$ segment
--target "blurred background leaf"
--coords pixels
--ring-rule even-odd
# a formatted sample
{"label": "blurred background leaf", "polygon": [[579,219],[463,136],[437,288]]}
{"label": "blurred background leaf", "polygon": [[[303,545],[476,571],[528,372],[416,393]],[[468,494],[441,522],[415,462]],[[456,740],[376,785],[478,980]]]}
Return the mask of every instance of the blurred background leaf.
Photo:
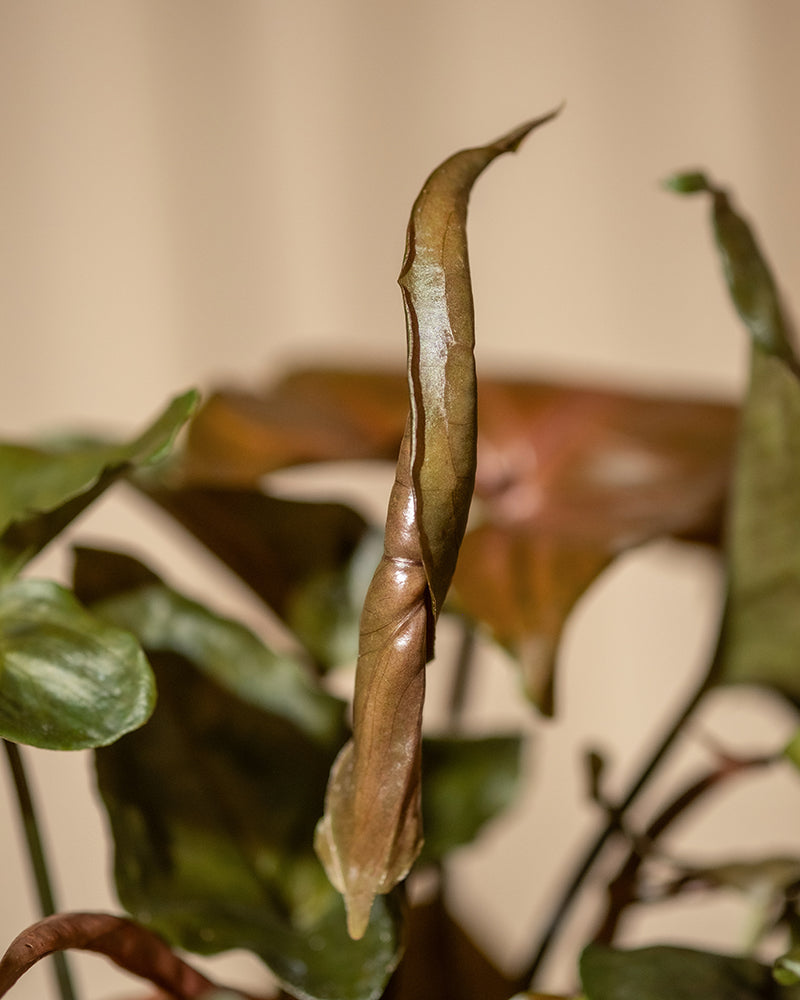
{"label": "blurred background leaf", "polygon": [[165,456],[179,431],[197,407],[197,392],[190,391],[174,399],[146,430],[127,444],[100,442],[69,443],[45,449],[6,443],[0,445],[0,580],[9,579],[117,479],[136,467],[156,462]]}

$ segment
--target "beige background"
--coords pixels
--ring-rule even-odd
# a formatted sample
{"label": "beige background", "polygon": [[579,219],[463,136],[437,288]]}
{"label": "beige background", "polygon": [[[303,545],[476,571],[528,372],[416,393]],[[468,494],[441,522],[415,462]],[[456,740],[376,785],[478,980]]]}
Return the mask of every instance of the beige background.
{"label": "beige background", "polygon": [[[300,361],[403,363],[404,337],[397,277],[409,207],[428,170],[457,147],[480,143],[566,99],[562,118],[532,138],[518,157],[496,164],[475,190],[470,227],[481,370],[565,374],[614,382],[735,394],[744,380],[745,346],[722,289],[701,203],[679,201],[660,190],[658,180],[675,169],[701,164],[733,186],[754,220],[789,296],[800,272],[799,185],[800,7],[792,0],[516,0],[383,3],[361,0],[72,0],[0,0],[0,427],[6,436],[27,434],[62,421],[132,430],[183,386],[260,380]],[[625,561],[584,602],[567,637],[559,692],[564,718],[555,728],[521,713],[538,736],[531,764],[538,777],[519,809],[458,863],[464,882],[455,897],[469,925],[509,963],[519,960],[589,819],[580,809],[579,748],[591,742],[618,749],[611,787],[621,787],[632,748],[646,744],[693,677],[713,629],[718,583],[714,567],[697,554],[656,546]],[[39,793],[46,798],[62,905],[71,908],[114,907],[105,878],[108,860],[85,755],[34,755]],[[675,850],[744,849],[750,844],[794,852],[800,799],[792,782],[777,777],[760,790],[743,785],[720,798]],[[239,593],[220,586],[203,560],[150,521],[122,494],[81,526],[82,537],[133,535],[174,579],[233,608]],[[663,909],[629,930],[631,943],[659,936],[735,947],[743,912],[724,902]],[[765,697],[749,700],[737,691],[718,696],[699,726],[750,747],[776,746],[791,729],[790,720]],[[14,818],[0,807],[0,943],[34,919]],[[508,665],[496,662],[482,682],[480,723],[507,725],[520,714]],[[85,1000],[125,995],[126,987],[97,959],[78,963]],[[43,973],[35,970],[12,994],[20,1000],[52,995]],[[259,966],[246,960],[233,976],[257,985]],[[571,985],[563,960],[550,971],[552,988]],[[64,558],[55,553],[36,571],[59,572]]]}

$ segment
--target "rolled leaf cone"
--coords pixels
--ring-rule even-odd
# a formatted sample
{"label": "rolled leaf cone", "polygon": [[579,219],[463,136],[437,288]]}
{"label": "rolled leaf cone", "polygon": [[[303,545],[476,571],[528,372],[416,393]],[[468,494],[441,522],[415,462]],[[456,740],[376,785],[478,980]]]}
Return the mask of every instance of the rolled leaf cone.
{"label": "rolled leaf cone", "polygon": [[477,435],[473,305],[466,241],[467,202],[474,181],[497,155],[515,150],[532,129],[554,117],[555,111],[509,133],[492,144],[455,153],[431,174],[413,206],[400,278],[406,314],[410,408],[387,513],[384,552],[369,589],[361,618],[352,736],[335,761],[328,784],[324,814],[316,829],[315,847],[332,883],[345,896],[350,936],[360,938],[366,929],[375,895],[388,892],[407,875],[422,846],[420,782],[420,749],[426,663],[432,658],[435,623],[451,581],[466,525],[475,476]]}

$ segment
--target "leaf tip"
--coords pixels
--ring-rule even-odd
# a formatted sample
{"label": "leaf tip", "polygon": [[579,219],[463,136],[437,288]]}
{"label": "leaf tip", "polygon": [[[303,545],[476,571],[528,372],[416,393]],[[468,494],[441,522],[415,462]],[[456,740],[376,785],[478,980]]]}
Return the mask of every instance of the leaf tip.
{"label": "leaf tip", "polygon": [[679,194],[692,194],[700,192],[714,192],[715,188],[708,179],[704,172],[697,170],[674,173],[662,181],[663,188]]}

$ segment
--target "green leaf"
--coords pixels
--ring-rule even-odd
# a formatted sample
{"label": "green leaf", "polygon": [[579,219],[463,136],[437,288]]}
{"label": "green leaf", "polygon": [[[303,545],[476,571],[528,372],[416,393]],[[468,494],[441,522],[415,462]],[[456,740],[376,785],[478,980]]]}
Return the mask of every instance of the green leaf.
{"label": "green leaf", "polygon": [[284,622],[305,647],[321,670],[354,660],[357,653],[359,615],[369,575],[379,558],[381,541],[357,512],[340,503],[302,502],[273,497],[253,489],[222,489],[191,487],[149,490],[146,494],[176,518],[247,583]]}
{"label": "green leaf", "polygon": [[713,954],[684,948],[659,946],[627,951],[592,944],[583,952],[580,962],[581,981],[588,1000],[728,1000],[760,1000],[773,995],[773,985],[769,969],[754,960]]}
{"label": "green leaf", "polygon": [[90,579],[93,592],[119,590],[126,580],[151,580],[92,604],[93,612],[103,619],[134,634],[147,650],[180,654],[210,678],[246,702],[290,721],[311,738],[328,747],[339,745],[344,737],[344,703],[322,691],[313,684],[303,664],[289,655],[278,655],[241,624],[220,616],[166,586],[129,556],[79,548],[76,552],[76,591],[87,596]]}
{"label": "green leaf", "polygon": [[174,399],[164,411],[144,432],[126,444],[86,442],[60,448],[38,448],[0,442],[0,579],[9,579],[118,478],[137,467],[153,463],[164,457],[179,430],[191,415],[197,403],[197,392],[190,391]]}
{"label": "green leaf", "polygon": [[675,175],[667,181],[667,186],[680,193],[707,192],[712,198],[712,224],[726,282],[736,310],[750,333],[754,344],[761,346],[768,354],[778,357],[797,371],[797,364],[789,323],[782,308],[777,287],[755,237],[747,221],[734,210],[727,192],[714,184],[701,171]]}
{"label": "green leaf", "polygon": [[133,636],[94,617],[81,606],[70,592],[47,581],[19,580],[0,588],[0,736],[14,741],[48,749],[72,750],[105,745],[144,723],[152,711],[156,693],[148,662]]}
{"label": "green leaf", "polygon": [[773,968],[773,975],[776,981],[785,986],[794,985],[800,983],[800,945],[795,945],[784,954],[777,959]]}
{"label": "green leaf", "polygon": [[713,679],[724,682],[758,683],[776,688],[795,702],[800,701],[800,616],[796,613],[800,596],[800,380],[789,331],[775,283],[749,226],[734,210],[726,193],[705,179],[694,188],[708,191],[712,198],[712,221],[725,276],[736,309],[752,337],[750,383],[742,414],[730,505],[727,552],[729,565],[727,601]]}
{"label": "green leaf", "polygon": [[406,312],[410,413],[400,452],[386,522],[384,554],[372,580],[363,608],[353,716],[353,736],[334,763],[314,844],[332,883],[345,896],[350,934],[356,939],[365,931],[375,895],[388,892],[407,875],[421,848],[421,726],[426,664],[432,655],[435,623],[450,584],[467,519],[475,474],[477,425],[472,294],[467,257],[466,222],[468,196],[476,179],[497,156],[515,150],[533,127],[554,117],[551,113],[508,134],[492,144],[456,153],[430,174],[412,209],[400,279]]}
{"label": "green leaf", "polygon": [[360,943],[349,939],[341,897],[330,886],[312,850],[313,827],[321,807],[326,777],[336,747],[323,747],[285,719],[247,703],[173,653],[153,653],[152,658],[159,686],[159,704],[149,724],[96,755],[99,786],[109,815],[116,848],[115,874],[121,902],[134,916],[183,949],[210,954],[234,948],[246,948],[258,954],[294,995],[329,1000],[370,1000],[379,996],[399,957],[398,923],[392,898],[381,900]]}
{"label": "green leaf", "polygon": [[425,821],[425,841],[420,857],[421,864],[440,862],[452,849],[472,842],[486,824],[512,804],[519,786],[522,739],[515,735],[468,739],[464,738],[426,739],[423,744],[422,810]]}

